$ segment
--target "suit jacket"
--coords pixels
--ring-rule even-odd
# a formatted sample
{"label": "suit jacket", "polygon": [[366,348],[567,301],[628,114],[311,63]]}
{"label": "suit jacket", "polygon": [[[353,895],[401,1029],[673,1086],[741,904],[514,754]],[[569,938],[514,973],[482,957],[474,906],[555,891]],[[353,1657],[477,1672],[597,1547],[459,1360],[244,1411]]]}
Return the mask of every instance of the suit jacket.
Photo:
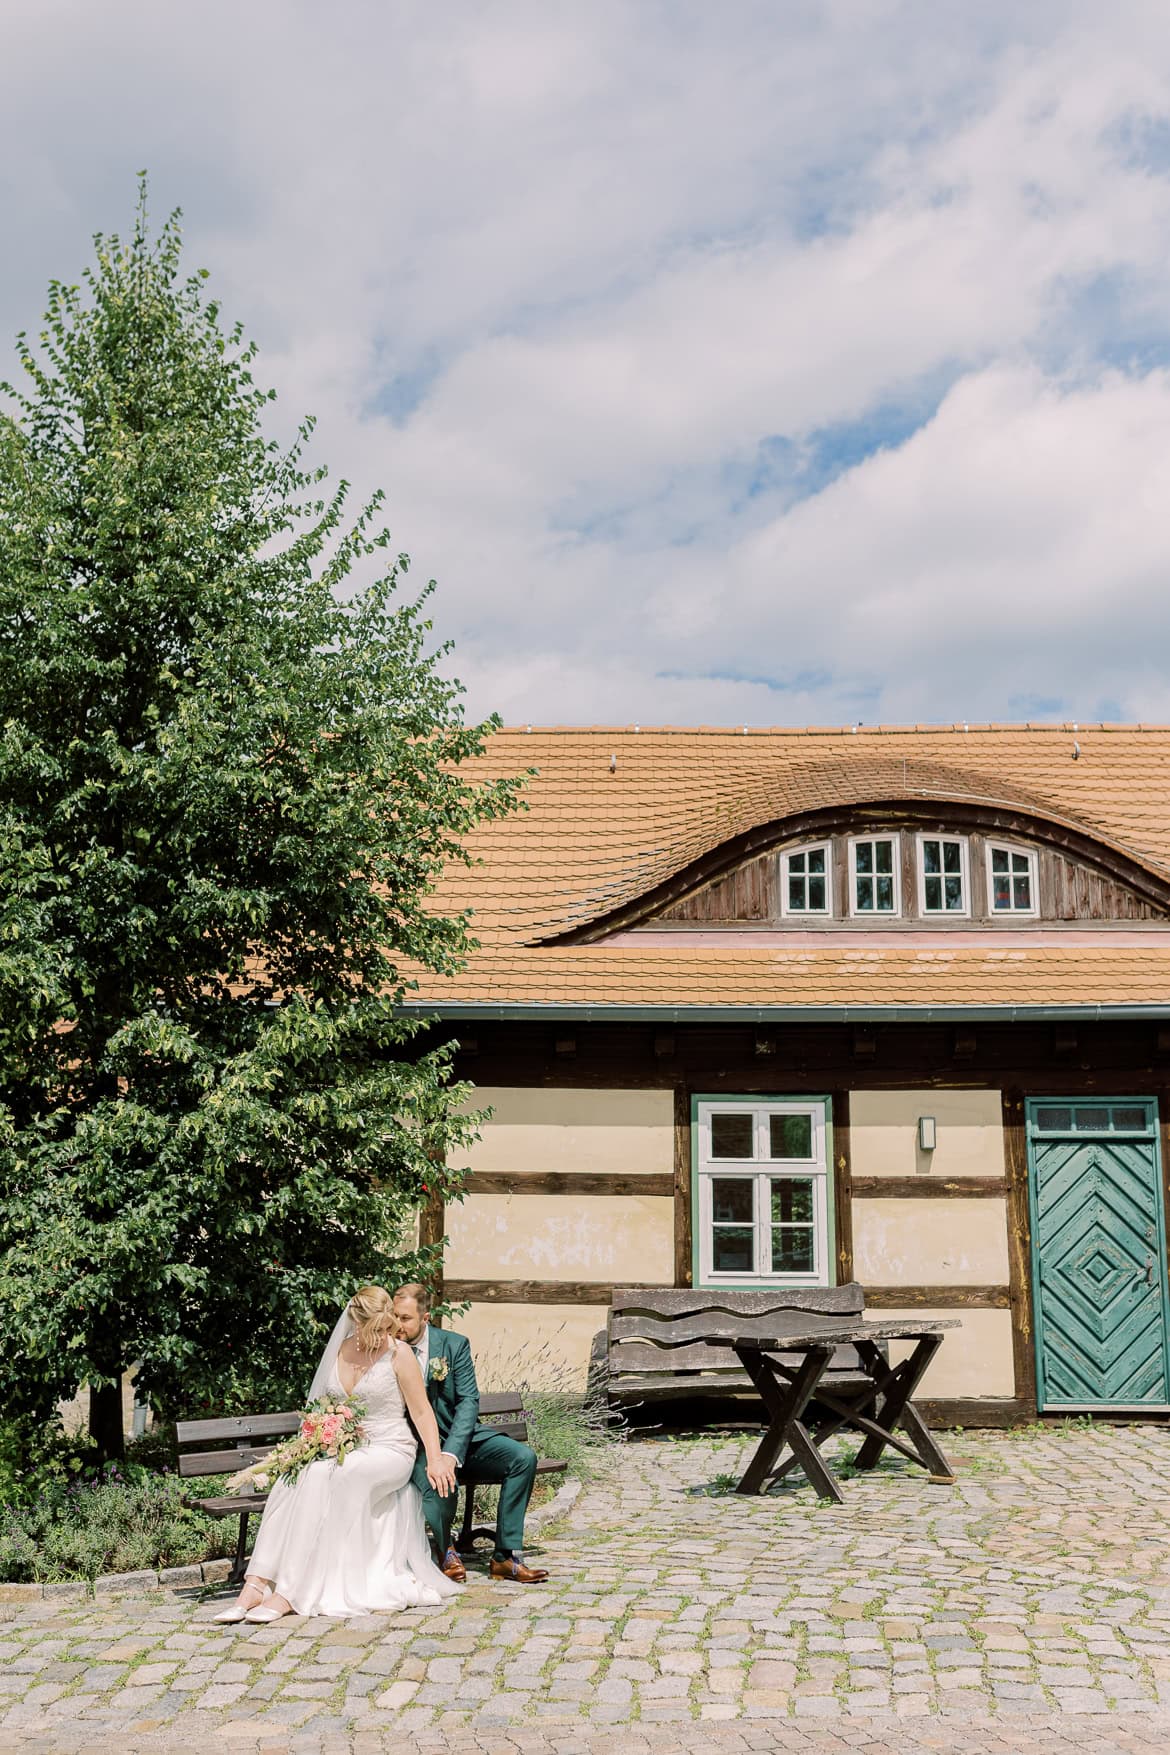
{"label": "suit jacket", "polygon": [[[426,1381],[427,1395],[435,1415],[443,1451],[456,1457],[461,1465],[466,1461],[469,1444],[478,1424],[479,1412],[479,1391],[468,1339],[464,1336],[431,1326],[429,1334],[429,1354]],[[439,1360],[446,1360],[446,1372],[437,1375],[434,1368]]]}

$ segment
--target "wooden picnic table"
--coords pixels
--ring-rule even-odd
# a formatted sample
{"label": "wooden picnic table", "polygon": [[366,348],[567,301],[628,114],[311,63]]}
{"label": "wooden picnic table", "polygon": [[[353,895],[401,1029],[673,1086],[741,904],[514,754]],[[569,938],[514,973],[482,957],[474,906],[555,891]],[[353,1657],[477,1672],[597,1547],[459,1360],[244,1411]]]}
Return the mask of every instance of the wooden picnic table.
{"label": "wooden picnic table", "polygon": [[[853,1467],[872,1469],[887,1447],[926,1469],[932,1480],[953,1482],[953,1470],[910,1399],[948,1330],[961,1326],[959,1319],[923,1319],[832,1323],[824,1319],[818,1325],[797,1326],[771,1336],[709,1336],[706,1344],[726,1348],[730,1343],[763,1401],[771,1420],[736,1490],[743,1494],[758,1494],[799,1465],[820,1496],[842,1503],[844,1496],[819,1447],[842,1428],[859,1429],[865,1436]],[[845,1395],[822,1381],[838,1346],[855,1347],[862,1372],[872,1386]],[[884,1343],[910,1340],[914,1347],[905,1359],[892,1367],[885,1356]],[[814,1419],[805,1420],[812,1402],[817,1403]]]}

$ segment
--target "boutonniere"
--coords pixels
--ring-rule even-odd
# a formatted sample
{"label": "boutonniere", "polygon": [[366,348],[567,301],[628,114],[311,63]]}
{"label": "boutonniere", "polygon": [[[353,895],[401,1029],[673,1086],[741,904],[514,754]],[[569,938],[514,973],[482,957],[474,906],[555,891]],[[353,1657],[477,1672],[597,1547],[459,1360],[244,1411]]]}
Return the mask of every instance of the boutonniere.
{"label": "boutonniere", "polygon": [[442,1383],[447,1379],[449,1362],[447,1358],[442,1355],[429,1361],[429,1376],[432,1381]]}

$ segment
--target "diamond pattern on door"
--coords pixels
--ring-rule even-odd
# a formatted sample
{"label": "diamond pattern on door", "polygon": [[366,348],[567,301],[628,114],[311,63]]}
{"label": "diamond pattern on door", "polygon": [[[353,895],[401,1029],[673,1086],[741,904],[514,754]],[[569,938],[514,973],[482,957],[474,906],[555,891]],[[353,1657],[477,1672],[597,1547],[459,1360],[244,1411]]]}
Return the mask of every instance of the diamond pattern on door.
{"label": "diamond pattern on door", "polygon": [[1165,1405],[1168,1399],[1164,1246],[1159,1168],[1151,1105],[1150,1137],[1044,1137],[1032,1126],[1029,1138],[1040,1407]]}

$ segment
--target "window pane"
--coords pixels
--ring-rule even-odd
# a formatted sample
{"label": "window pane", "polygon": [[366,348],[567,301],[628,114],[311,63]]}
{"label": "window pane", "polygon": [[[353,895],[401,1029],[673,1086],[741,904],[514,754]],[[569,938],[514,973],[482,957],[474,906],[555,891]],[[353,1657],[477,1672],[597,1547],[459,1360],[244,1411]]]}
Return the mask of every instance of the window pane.
{"label": "window pane", "polygon": [[826,891],[826,881],[824,876],[811,876],[808,880],[808,911],[817,911],[824,912],[827,906]]}
{"label": "window pane", "polygon": [[788,902],[789,910],[793,912],[800,912],[805,911],[805,882],[804,878],[790,871],[788,882]]}
{"label": "window pane", "polygon": [[813,1220],[813,1184],[810,1178],[776,1178],[771,1180],[771,1217],[773,1224],[811,1224]]}
{"label": "window pane", "polygon": [[731,1272],[754,1273],[753,1232],[751,1228],[717,1227],[713,1231],[713,1269],[718,1272]]}
{"label": "window pane", "polygon": [[992,871],[997,874],[1001,873],[1006,874],[1009,870],[1009,852],[1004,849],[992,849]]}
{"label": "window pane", "polygon": [[858,873],[867,873],[873,870],[873,844],[863,842],[857,844],[855,848],[855,868]]}
{"label": "window pane", "polygon": [[754,1179],[712,1178],[712,1214],[714,1223],[752,1224],[753,1217]]}
{"label": "window pane", "polygon": [[1113,1110],[1113,1128],[1119,1131],[1147,1131],[1149,1126],[1146,1109],[1141,1106],[1130,1107],[1120,1106]]}
{"label": "window pane", "polygon": [[806,855],[803,853],[794,853],[789,856],[788,862],[790,871],[803,874],[806,868]]}
{"label": "window pane", "polygon": [[785,1227],[772,1230],[772,1272],[777,1273],[812,1273],[815,1267],[814,1235],[811,1227]]}
{"label": "window pane", "polygon": [[1109,1125],[1109,1111],[1104,1108],[1084,1108],[1078,1107],[1075,1112],[1075,1126],[1078,1131],[1096,1131],[1107,1130]]}
{"label": "window pane", "polygon": [[945,880],[945,906],[948,911],[963,911],[962,881],[960,877],[955,877],[947,876]]}
{"label": "window pane", "polygon": [[1012,904],[1012,895],[1010,879],[1005,875],[995,875],[993,879],[993,909],[997,911],[1010,911]]}
{"label": "window pane", "polygon": [[893,881],[892,877],[878,877],[876,881],[877,889],[877,910],[890,912],[894,911],[894,900]]}
{"label": "window pane", "polygon": [[810,1159],[813,1154],[813,1129],[811,1116],[799,1114],[770,1115],[770,1154],[773,1159]]}
{"label": "window pane", "polygon": [[1072,1126],[1072,1112],[1070,1107],[1044,1107],[1036,1110],[1036,1126],[1042,1130],[1063,1132],[1070,1131]]}
{"label": "window pane", "polygon": [[922,843],[923,861],[923,868],[925,873],[938,873],[940,869],[940,842],[932,840],[927,840]]}
{"label": "window pane", "polygon": [[1013,902],[1016,909],[1030,912],[1032,906],[1031,899],[1030,876],[1026,875],[1013,877]]}
{"label": "window pane", "polygon": [[856,908],[858,912],[873,911],[873,879],[868,877],[858,877],[856,885]]}
{"label": "window pane", "polygon": [[728,1159],[751,1159],[754,1155],[753,1135],[754,1131],[754,1118],[750,1110],[711,1115],[711,1150],[713,1158]]}
{"label": "window pane", "polygon": [[875,860],[876,870],[880,873],[892,873],[893,867],[893,843],[889,841],[880,841],[875,844]]}
{"label": "window pane", "polygon": [[942,880],[940,876],[934,875],[929,875],[924,878],[924,906],[927,911],[940,911],[942,904]]}
{"label": "window pane", "polygon": [[961,873],[961,846],[957,843],[944,843],[943,850],[943,870],[947,873]]}
{"label": "window pane", "polygon": [[1028,856],[1024,854],[1013,853],[1012,858],[1012,870],[1016,873],[1027,873],[1030,868],[1030,861]]}
{"label": "window pane", "polygon": [[825,869],[825,849],[821,848],[811,851],[807,856],[809,873],[823,873]]}

